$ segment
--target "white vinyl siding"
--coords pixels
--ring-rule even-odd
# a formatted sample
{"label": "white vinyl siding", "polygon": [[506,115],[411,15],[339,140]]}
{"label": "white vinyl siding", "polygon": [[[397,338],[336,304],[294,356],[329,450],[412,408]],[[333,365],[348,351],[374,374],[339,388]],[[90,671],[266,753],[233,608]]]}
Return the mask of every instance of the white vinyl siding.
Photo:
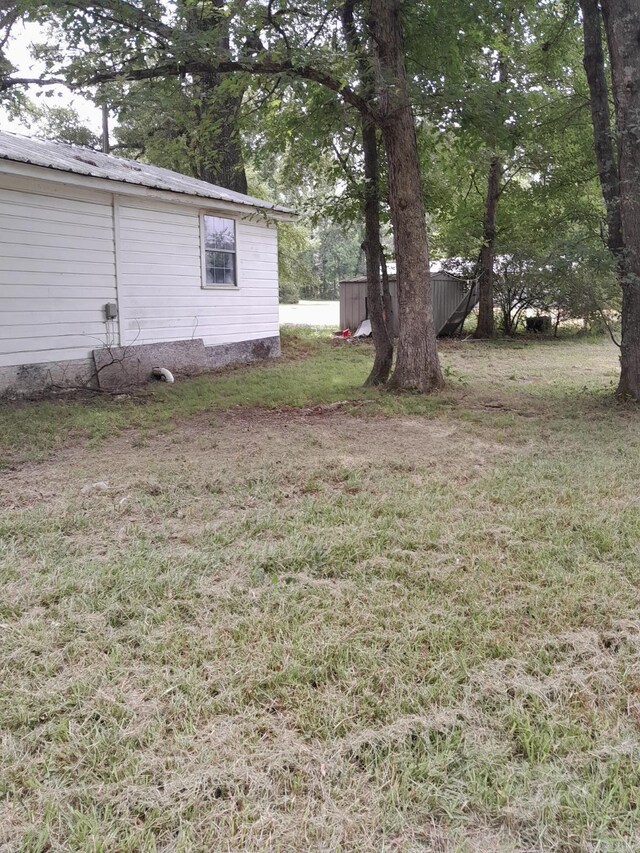
{"label": "white vinyl siding", "polygon": [[[2,174],[0,162],[0,368],[90,358],[93,350],[111,343],[127,345],[201,338],[207,346],[278,336],[278,302],[277,233],[275,225],[244,213],[234,217],[227,210],[138,198],[69,185],[49,179]],[[236,229],[237,287],[202,288],[202,254],[200,218],[203,213],[235,219]],[[103,306],[110,301],[118,304],[118,321],[106,323]]]}
{"label": "white vinyl siding", "polygon": [[201,338],[207,346],[278,336],[278,295],[277,234],[275,226],[242,218],[236,218],[237,287],[202,288],[202,246],[200,230],[200,216],[202,212],[216,215],[216,211],[200,211],[121,199],[119,203],[119,290],[122,308],[125,343],[144,343]]}
{"label": "white vinyl siding", "polygon": [[103,310],[105,302],[116,302],[115,262],[112,199],[111,194],[77,189],[69,190],[31,179],[0,176],[0,366],[38,363],[88,358],[94,348],[106,345],[107,331]]}

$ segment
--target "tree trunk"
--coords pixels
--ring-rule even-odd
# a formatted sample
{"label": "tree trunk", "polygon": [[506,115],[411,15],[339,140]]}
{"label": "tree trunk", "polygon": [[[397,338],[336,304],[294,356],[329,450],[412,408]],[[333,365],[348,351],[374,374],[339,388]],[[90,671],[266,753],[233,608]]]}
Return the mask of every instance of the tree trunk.
{"label": "tree trunk", "polygon": [[502,319],[502,324],[505,336],[509,335],[510,326],[511,322],[511,317],[510,310],[506,307],[503,306],[501,309]]}
{"label": "tree trunk", "polygon": [[240,132],[240,116],[245,88],[238,80],[233,80],[214,73],[199,75],[200,103],[196,110],[199,122],[191,137],[196,174],[199,179],[243,194],[247,194],[247,183]]}
{"label": "tree trunk", "polygon": [[[242,104],[247,85],[243,75],[232,77],[213,70],[194,76],[195,111],[199,123],[190,136],[195,175],[200,179],[243,194],[247,194],[247,183],[240,132],[240,119]],[[224,0],[212,0],[207,4],[190,4],[179,0],[177,7],[184,19],[190,36],[200,39],[205,34],[207,39],[215,38],[215,52],[221,56],[230,56],[229,22],[224,13]]]}
{"label": "tree trunk", "polygon": [[584,47],[583,63],[589,87],[592,119],[597,167],[606,208],[608,229],[607,240],[609,249],[616,257],[620,256],[624,247],[623,243],[620,210],[620,192],[618,171],[614,145],[614,132],[612,127],[609,100],[609,89],[606,75],[602,36],[600,11],[597,0],[580,0],[583,21]]}
{"label": "tree trunk", "polygon": [[483,238],[478,267],[479,307],[477,328],[474,334],[474,338],[488,338],[494,335],[494,304],[493,293],[494,263],[496,232],[496,220],[502,172],[502,165],[499,157],[494,157],[491,162],[489,171],[483,228]]}
{"label": "tree trunk", "polygon": [[389,195],[397,268],[399,312],[399,334],[396,364],[391,383],[394,388],[429,393],[443,386],[433,319],[432,292],[429,268],[429,256],[415,124],[410,102],[406,71],[400,0],[369,0],[369,25],[375,48],[377,111],[387,159],[389,178]]}
{"label": "tree trunk", "polygon": [[622,319],[621,372],[618,393],[640,401],[640,8],[636,0],[602,0],[610,56],[616,114],[616,122],[620,195],[620,213],[624,251],[624,271],[622,279]]}
{"label": "tree trunk", "polygon": [[367,298],[375,353],[374,364],[364,385],[381,385],[387,382],[391,370],[393,358],[393,343],[386,321],[383,300],[380,263],[380,226],[379,211],[380,207],[378,161],[378,143],[375,126],[368,117],[362,115],[362,135],[365,179],[364,188],[365,236],[364,243],[367,277]]}
{"label": "tree trunk", "polygon": [[[393,355],[392,327],[388,327],[388,316],[385,311],[384,290],[381,278],[380,205],[378,140],[376,128],[370,114],[360,113],[364,166],[364,211],[365,233],[363,247],[365,255],[367,280],[367,300],[375,354],[373,367],[365,382],[365,386],[386,384],[391,371]],[[350,50],[355,56],[362,88],[368,100],[373,98],[375,86],[373,70],[362,48],[362,41],[355,24],[354,15],[355,0],[346,0],[342,10],[342,21],[346,40]]]}

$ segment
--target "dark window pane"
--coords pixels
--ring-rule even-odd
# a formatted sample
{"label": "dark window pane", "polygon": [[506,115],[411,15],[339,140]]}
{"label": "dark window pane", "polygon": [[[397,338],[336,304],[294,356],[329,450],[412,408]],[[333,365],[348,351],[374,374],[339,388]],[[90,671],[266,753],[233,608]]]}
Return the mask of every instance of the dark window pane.
{"label": "dark window pane", "polygon": [[205,259],[206,279],[206,284],[231,285],[235,285],[235,255],[227,252],[215,252],[207,251]]}
{"label": "dark window pane", "polygon": [[205,249],[212,250],[220,249],[228,251],[235,251],[235,224],[233,220],[226,219],[212,216],[203,216],[205,235]]}

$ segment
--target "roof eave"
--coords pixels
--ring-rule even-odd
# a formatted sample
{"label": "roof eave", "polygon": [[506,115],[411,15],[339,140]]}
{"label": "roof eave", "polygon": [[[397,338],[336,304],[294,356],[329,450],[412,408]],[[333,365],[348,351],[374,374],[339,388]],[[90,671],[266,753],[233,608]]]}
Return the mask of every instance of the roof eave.
{"label": "roof eave", "polygon": [[300,218],[298,214],[286,208],[275,205],[271,207],[229,200],[217,199],[207,196],[167,189],[160,189],[137,183],[108,178],[91,176],[52,166],[36,165],[0,156],[0,172],[7,174],[46,180],[56,183],[105,191],[124,196],[154,198],[170,203],[200,208],[204,207],[231,212],[238,214],[242,213],[275,221],[296,221]]}

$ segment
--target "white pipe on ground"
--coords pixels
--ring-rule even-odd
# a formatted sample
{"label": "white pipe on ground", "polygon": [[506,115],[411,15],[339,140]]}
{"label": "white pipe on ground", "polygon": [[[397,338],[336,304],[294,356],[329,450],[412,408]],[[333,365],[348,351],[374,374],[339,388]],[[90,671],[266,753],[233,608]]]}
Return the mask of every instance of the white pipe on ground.
{"label": "white pipe on ground", "polygon": [[151,372],[153,376],[163,381],[170,383],[174,383],[175,380],[173,375],[168,369],[160,367],[154,367]]}

